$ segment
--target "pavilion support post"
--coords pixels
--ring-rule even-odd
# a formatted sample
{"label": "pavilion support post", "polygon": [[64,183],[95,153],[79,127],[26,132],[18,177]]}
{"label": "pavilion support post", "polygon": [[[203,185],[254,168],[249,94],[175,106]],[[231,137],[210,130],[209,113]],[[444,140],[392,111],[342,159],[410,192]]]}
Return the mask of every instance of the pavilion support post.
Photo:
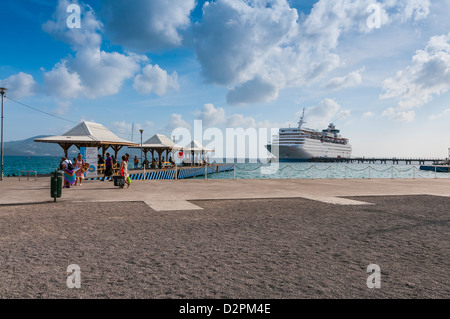
{"label": "pavilion support post", "polygon": [[164,150],[157,150],[158,156],[158,161],[159,163],[158,167],[161,168],[162,166],[161,158],[163,151]]}
{"label": "pavilion support post", "polygon": [[58,144],[63,148],[65,156],[67,159],[68,157],[68,151],[72,145],[73,144],[67,144],[63,143],[65,144]]}
{"label": "pavilion support post", "polygon": [[115,154],[116,161],[118,158],[118,153],[123,146],[119,145],[114,145],[113,147]]}
{"label": "pavilion support post", "polygon": [[110,146],[108,145],[103,145],[101,146],[102,154],[102,158],[105,159],[105,157],[107,150]]}

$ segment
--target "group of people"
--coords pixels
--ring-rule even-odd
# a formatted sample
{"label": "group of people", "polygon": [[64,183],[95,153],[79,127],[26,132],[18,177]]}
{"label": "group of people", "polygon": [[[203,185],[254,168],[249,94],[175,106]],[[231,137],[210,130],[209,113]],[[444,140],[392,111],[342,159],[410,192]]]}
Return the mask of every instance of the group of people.
{"label": "group of people", "polygon": [[[74,158],[73,162],[66,157],[61,157],[60,168],[64,173],[64,181],[63,188],[69,188],[73,186],[77,186],[79,181],[79,185],[82,186],[82,183],[89,165],[84,160],[82,154],[78,154],[77,158]],[[103,181],[108,177],[111,177],[113,174],[113,167],[115,163],[114,156],[111,156],[110,153],[106,153],[106,161],[104,161],[99,154],[99,164],[104,164],[105,166]],[[128,163],[130,155],[126,154],[122,157],[122,161],[120,167],[120,174],[124,179],[128,189],[131,183],[128,172]],[[103,163],[100,162],[100,158],[101,159]]]}
{"label": "group of people", "polygon": [[[79,185],[82,186],[82,183],[85,178],[85,172],[88,170],[89,166],[84,160],[82,154],[78,154],[78,156],[72,161],[66,157],[62,157],[60,165],[60,170],[64,171],[64,188],[68,188]],[[116,163],[116,159],[110,153],[106,153],[106,160],[103,159],[101,155],[98,155],[98,165],[105,165],[104,173],[102,181],[105,181],[107,177],[112,177],[114,173],[114,166]],[[128,153],[122,156],[120,165],[119,174],[123,177],[128,188],[131,184],[131,180],[128,172],[130,155]],[[153,159],[151,165],[147,159],[143,163],[147,168],[150,164],[151,168],[161,167],[161,163],[166,161],[163,156],[159,164]],[[137,156],[134,157],[134,166],[136,170],[139,165],[139,160]],[[174,164],[171,156],[168,161],[173,164]]]}
{"label": "group of people", "polygon": [[[154,168],[158,167],[161,168],[161,163],[165,163],[165,159],[164,155],[159,163],[154,159],[153,160],[151,164],[146,157],[142,164],[142,167],[150,168]],[[139,169],[139,159],[136,155],[134,158],[134,169]],[[172,157],[170,157],[168,161],[170,163],[173,165],[176,163],[172,160]]]}
{"label": "group of people", "polygon": [[[122,160],[120,166],[120,171],[119,169],[120,174],[124,179],[126,186],[127,184],[127,188],[130,186],[131,182],[128,171],[128,163],[130,155],[128,153],[122,156]],[[113,160],[113,156],[112,158],[109,153],[106,153],[106,157],[104,175],[102,181],[105,181],[106,177],[111,177],[113,174],[113,165],[115,164]],[[125,186],[120,186],[121,189]]]}
{"label": "group of people", "polygon": [[78,154],[77,158],[74,158],[73,162],[66,157],[62,157],[60,165],[60,169],[64,172],[64,183],[63,188],[69,188],[72,186],[77,186],[79,181],[79,185],[82,186],[83,179],[85,178],[85,172],[87,169],[86,164],[81,154]]}

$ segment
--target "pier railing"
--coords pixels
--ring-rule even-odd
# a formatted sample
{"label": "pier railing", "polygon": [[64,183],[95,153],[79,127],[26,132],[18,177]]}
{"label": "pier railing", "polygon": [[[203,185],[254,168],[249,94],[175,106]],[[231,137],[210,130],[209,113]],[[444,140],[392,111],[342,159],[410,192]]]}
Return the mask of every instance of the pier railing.
{"label": "pier railing", "polygon": [[[176,167],[172,169],[158,170],[142,173],[130,174],[131,180],[173,180],[194,178],[215,179],[380,179],[393,179],[398,178],[409,179],[450,177],[450,174],[440,173],[437,168],[433,171],[423,171],[415,166],[409,167],[394,165],[387,167],[380,166],[376,167],[369,165],[365,167],[357,167],[346,165],[340,165],[332,164],[327,166],[311,164],[309,167],[302,168],[289,165],[280,165],[278,169],[269,174],[262,168],[268,168],[268,165],[260,164],[255,167],[246,167],[239,164],[212,164],[212,165],[192,167]],[[95,178],[93,180],[103,179],[101,178]]]}
{"label": "pier railing", "polygon": [[319,167],[313,164],[307,168],[301,169],[295,168],[290,165],[282,166],[273,174],[264,174],[262,169],[263,165],[252,168],[245,168],[235,164],[234,166],[233,179],[269,179],[273,178],[292,179],[375,179],[382,178],[386,179],[403,178],[408,178],[412,179],[421,178],[427,178],[450,177],[448,174],[440,174],[437,168],[433,171],[423,171],[414,166],[407,168],[400,168],[394,165],[383,169],[369,165],[369,166],[362,168],[351,167],[346,165],[342,168],[342,166],[336,166],[330,165],[326,167]]}
{"label": "pier railing", "polygon": [[419,165],[427,163],[431,163],[442,162],[446,161],[448,159],[436,158],[408,158],[386,157],[371,157],[373,158],[365,157],[357,157],[345,158],[341,157],[337,158],[321,157],[315,157],[317,158],[312,158],[307,161],[314,163],[373,163],[373,164],[377,163],[386,164],[392,162],[392,164],[398,164],[402,163],[409,164],[418,163]]}

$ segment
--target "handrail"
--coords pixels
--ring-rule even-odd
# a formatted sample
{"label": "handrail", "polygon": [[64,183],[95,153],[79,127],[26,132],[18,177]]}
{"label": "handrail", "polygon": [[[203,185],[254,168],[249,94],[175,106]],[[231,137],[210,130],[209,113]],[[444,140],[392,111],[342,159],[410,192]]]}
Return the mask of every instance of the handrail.
{"label": "handrail", "polygon": [[[374,178],[373,172],[388,174],[392,180],[395,176],[395,172],[401,173],[404,176],[400,178],[410,178],[414,179],[419,178],[427,178],[425,174],[420,174],[422,171],[415,166],[404,169],[399,168],[394,165],[381,170],[379,167],[369,165],[363,168],[357,168],[345,165],[343,171],[336,173],[333,165],[323,167],[312,165],[304,169],[297,169],[288,164],[284,166],[279,167],[276,174],[280,174],[280,178],[285,178],[287,175],[289,179],[294,178],[301,178],[314,179],[318,177],[314,172],[323,173],[329,171],[329,173],[326,179],[335,179],[336,177],[339,179],[345,179],[352,178],[350,173],[353,172],[360,173],[365,171],[366,177],[357,176],[356,178]],[[233,179],[240,178],[245,178],[245,176],[255,179],[261,179],[263,174],[261,171],[258,177],[256,173],[254,176],[248,174],[252,172],[256,172],[261,169],[264,165],[261,164],[254,168],[244,168],[234,164]],[[434,173],[434,178],[438,178],[436,169]],[[236,171],[242,172],[242,176],[235,176],[240,173]],[[291,175],[291,172],[297,172],[298,174]],[[380,174],[377,178],[385,178]],[[310,171],[310,174],[305,174]],[[288,170],[287,174],[284,172]],[[409,172],[410,177],[407,176]]]}
{"label": "handrail", "polygon": [[21,173],[26,173],[28,174],[27,179],[28,182],[30,179],[30,173],[34,173],[35,177],[35,181],[37,181],[37,172],[35,171],[20,171],[19,174],[19,182],[21,179]]}

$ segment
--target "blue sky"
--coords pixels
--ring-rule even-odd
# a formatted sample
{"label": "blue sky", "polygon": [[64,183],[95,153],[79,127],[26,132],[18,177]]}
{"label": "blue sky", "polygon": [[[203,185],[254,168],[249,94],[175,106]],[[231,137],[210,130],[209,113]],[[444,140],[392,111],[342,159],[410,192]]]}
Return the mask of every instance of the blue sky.
{"label": "blue sky", "polygon": [[[7,97],[76,123],[85,120],[100,122],[123,138],[131,139],[131,127],[134,122],[134,140],[138,142],[139,128],[144,128],[144,139],[156,133],[170,134],[177,127],[193,127],[194,120],[201,119],[205,127],[278,127],[296,124],[301,109],[307,108],[307,126],[320,129],[332,120],[351,141],[354,156],[402,156],[445,157],[450,146],[450,21],[446,15],[450,10],[450,0],[418,1],[330,0],[311,1],[285,0],[218,0],[210,2],[190,0],[152,0],[70,1],[17,0],[4,2],[0,22],[2,36],[0,55],[0,85],[8,88]],[[5,140],[18,140],[37,135],[60,134],[72,127],[73,123],[38,113],[7,99],[5,106]],[[79,5],[82,12],[80,29],[68,29],[66,7],[71,4]],[[375,11],[367,10],[375,4],[379,10],[380,28],[369,28],[367,21]]]}

